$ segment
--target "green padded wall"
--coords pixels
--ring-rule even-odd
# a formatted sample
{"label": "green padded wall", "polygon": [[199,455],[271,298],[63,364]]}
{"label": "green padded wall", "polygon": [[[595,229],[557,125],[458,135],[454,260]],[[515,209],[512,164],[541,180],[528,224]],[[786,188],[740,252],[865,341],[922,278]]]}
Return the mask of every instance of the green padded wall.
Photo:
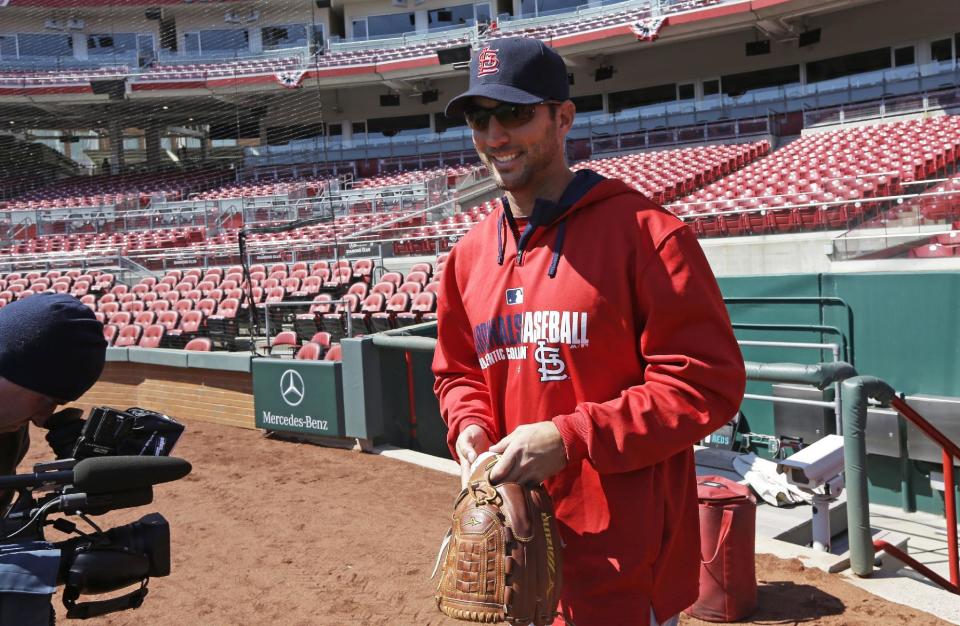
{"label": "green padded wall", "polygon": [[[960,397],[960,377],[957,370],[960,357],[960,272],[928,272],[924,273],[871,273],[730,277],[717,279],[725,297],[778,297],[819,296],[841,298],[853,311],[853,327],[850,333],[846,309],[830,306],[822,307],[806,304],[728,304],[733,323],[819,324],[838,327],[852,342],[854,363],[860,373],[880,377],[901,392]],[[870,500],[879,503],[900,507],[900,461],[894,458],[869,455]],[[940,514],[943,510],[942,498],[931,490],[929,482],[930,463],[909,463],[909,480],[914,490],[918,509]],[[815,352],[790,349],[743,347],[745,359],[768,362],[777,361],[814,362]],[[753,431],[773,433],[772,404],[763,401],[745,400],[743,409]],[[835,342],[831,336],[808,333],[736,330],[738,339],[793,340]],[[753,393],[769,393],[770,384],[750,382],[747,390]]]}
{"label": "green padded wall", "polygon": [[[779,276],[736,277],[719,278],[718,282],[724,297],[816,297],[820,294],[817,275],[783,275]],[[732,303],[727,306],[732,323],[820,325],[819,306],[811,304],[778,304]],[[745,360],[764,362],[782,362],[815,363],[822,359],[817,351],[806,349],[743,346],[742,350]],[[739,340],[782,341],[820,343],[823,339],[819,333],[807,332],[736,329],[735,334]],[[774,429],[772,403],[760,400],[745,400],[741,408],[753,432],[772,434]],[[772,395],[771,383],[749,381],[747,387],[749,393]],[[822,360],[830,360],[825,354]]]}

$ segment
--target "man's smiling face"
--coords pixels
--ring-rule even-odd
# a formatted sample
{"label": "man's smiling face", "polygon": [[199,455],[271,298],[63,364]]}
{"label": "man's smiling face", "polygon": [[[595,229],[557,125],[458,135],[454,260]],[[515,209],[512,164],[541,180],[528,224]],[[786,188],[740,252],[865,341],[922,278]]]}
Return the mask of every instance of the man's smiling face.
{"label": "man's smiling face", "polygon": [[[537,104],[533,116],[528,122],[513,128],[506,128],[496,117],[491,116],[485,129],[472,129],[473,141],[481,161],[487,166],[499,188],[512,193],[520,193],[542,187],[544,178],[550,171],[558,156],[563,154],[563,137],[558,126],[554,105]],[[502,103],[485,97],[474,97],[472,106],[486,109],[492,109]]]}

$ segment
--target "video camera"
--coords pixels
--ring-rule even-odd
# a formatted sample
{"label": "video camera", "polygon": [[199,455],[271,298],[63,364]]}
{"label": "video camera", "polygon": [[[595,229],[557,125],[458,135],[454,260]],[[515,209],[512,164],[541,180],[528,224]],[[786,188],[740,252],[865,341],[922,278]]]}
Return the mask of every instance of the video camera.
{"label": "video camera", "polygon": [[[160,513],[151,513],[132,523],[103,531],[90,517],[111,511],[150,504],[153,499],[153,485],[179,480],[192,470],[189,461],[169,456],[185,427],[166,415],[139,408],[122,411],[106,407],[95,407],[90,413],[73,448],[73,458],[35,464],[33,473],[0,477],[0,490],[15,490],[19,496],[0,521],[0,545],[44,539],[44,527],[51,526],[63,533],[80,535],[52,545],[61,551],[57,582],[64,584],[63,600],[69,618],[84,619],[141,606],[146,595],[148,578],[167,576],[170,572],[170,536],[168,523]],[[140,586],[134,591],[111,599],[78,603],[80,595],[109,593],[136,584]],[[55,513],[77,516],[91,527],[93,531],[81,532],[75,523],[64,517],[48,518]]]}

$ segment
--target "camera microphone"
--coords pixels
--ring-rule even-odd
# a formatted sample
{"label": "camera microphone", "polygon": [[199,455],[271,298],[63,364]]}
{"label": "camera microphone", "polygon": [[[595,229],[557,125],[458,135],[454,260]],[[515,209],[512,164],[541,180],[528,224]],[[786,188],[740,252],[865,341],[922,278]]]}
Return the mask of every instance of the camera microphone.
{"label": "camera microphone", "polygon": [[74,485],[78,490],[93,494],[134,490],[180,479],[190,473],[192,466],[186,460],[174,457],[115,456],[111,457],[94,457],[81,460],[72,469],[31,473],[11,476],[0,476],[0,489],[12,489],[33,488],[55,485]]}
{"label": "camera microphone", "polygon": [[189,474],[192,468],[191,464],[183,459],[171,457],[121,456],[88,458],[80,461],[74,466],[72,484],[80,491],[95,494],[136,490],[158,484],[177,480]]}

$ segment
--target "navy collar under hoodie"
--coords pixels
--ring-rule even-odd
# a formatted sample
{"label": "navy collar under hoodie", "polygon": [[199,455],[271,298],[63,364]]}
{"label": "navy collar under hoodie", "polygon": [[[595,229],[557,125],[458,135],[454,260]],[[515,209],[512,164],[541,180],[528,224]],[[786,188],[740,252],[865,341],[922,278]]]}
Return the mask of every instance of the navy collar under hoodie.
{"label": "navy collar under hoodie", "polygon": [[521,265],[526,247],[537,228],[550,226],[559,219],[553,256],[548,272],[549,279],[555,278],[564,242],[566,227],[566,219],[562,216],[597,184],[606,178],[591,170],[584,169],[576,172],[557,203],[537,198],[524,230],[520,232],[506,197],[502,197],[503,209],[498,227],[498,264],[502,265],[504,261],[506,243],[503,237],[503,230],[508,226],[513,235],[517,248],[516,264]]}

